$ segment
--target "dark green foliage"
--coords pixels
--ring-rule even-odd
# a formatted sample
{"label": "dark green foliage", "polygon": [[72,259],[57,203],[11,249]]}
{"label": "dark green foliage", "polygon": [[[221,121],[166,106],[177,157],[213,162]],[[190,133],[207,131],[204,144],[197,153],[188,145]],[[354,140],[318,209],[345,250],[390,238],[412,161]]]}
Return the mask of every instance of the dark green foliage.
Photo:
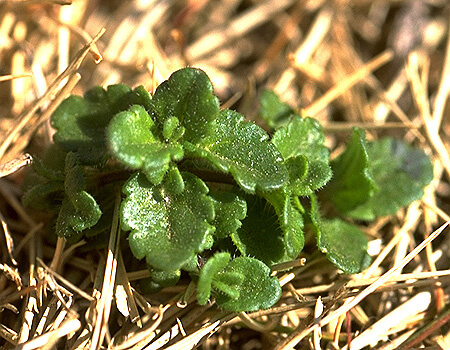
{"label": "dark green foliage", "polygon": [[338,211],[345,213],[366,202],[372,196],[376,186],[371,173],[371,162],[367,151],[367,147],[364,130],[355,128],[348,144],[343,153],[337,158],[331,162],[334,176],[329,186],[325,189],[325,193],[333,203]]}
{"label": "dark green foliage", "polygon": [[216,253],[203,267],[200,273],[197,285],[197,299],[200,305],[205,305],[213,291],[215,295],[217,304],[226,309],[232,311],[254,311],[267,308],[274,304],[281,297],[281,289],[276,277],[270,277],[270,268],[257,259],[246,257],[239,257],[230,261],[231,257],[229,253]]}
{"label": "dark green foliage", "polygon": [[[317,246],[336,267],[347,273],[356,273],[365,268],[370,261],[367,251],[367,239],[358,227],[345,221],[345,217],[368,220],[381,215],[394,214],[398,209],[421,197],[423,188],[432,178],[431,163],[422,151],[411,148],[400,141],[389,139],[367,143],[363,130],[355,129],[344,152],[331,162],[322,127],[312,118],[302,118],[270,91],[262,93],[260,114],[273,130],[272,137],[256,124],[248,122],[237,112],[220,109],[209,78],[200,69],[188,68],[175,72],[150,96],[141,86],[133,90],[125,85],[114,85],[104,89],[96,86],[83,96],[69,96],[52,115],[52,124],[57,130],[48,157],[36,162],[23,203],[55,211],[56,234],[71,240],[83,237],[94,242],[104,242],[111,225],[113,209],[120,187],[123,194],[119,211],[121,228],[129,233],[127,238],[132,254],[138,259],[145,259],[152,277],[141,284],[154,291],[177,283],[183,271],[188,272],[197,286],[197,301],[203,305],[214,296],[218,306],[231,311],[253,311],[272,306],[281,297],[281,289],[276,276],[271,276],[270,266],[297,258],[304,245],[304,230],[311,230],[317,235]],[[328,199],[342,218],[326,217],[320,213],[318,199]]]}
{"label": "dark green foliage", "polygon": [[213,233],[214,229],[208,222],[214,220],[214,206],[212,200],[207,196],[208,188],[200,179],[190,173],[183,173],[180,179],[185,184],[178,186],[164,182],[157,186],[152,185],[142,174],[136,173],[125,183],[123,190],[126,197],[121,206],[121,224],[123,229],[131,232],[129,238],[130,247],[134,255],[139,259],[146,257],[147,264],[157,269],[165,271],[171,271],[179,269],[197,254],[203,251],[207,236]]}
{"label": "dark green foliage", "polygon": [[93,165],[97,164],[106,159],[108,153],[105,143],[106,138],[105,134],[106,128],[114,115],[119,112],[127,110],[130,106],[137,103],[148,108],[151,99],[150,95],[141,86],[133,90],[128,86],[121,84],[109,86],[106,90],[98,86],[91,89],[82,97],[73,95],[64,100],[52,115],[51,124],[57,131],[54,137],[54,141],[68,151],[76,152],[82,164]]}
{"label": "dark green foliage", "polygon": [[367,152],[371,160],[370,167],[373,180],[376,185],[374,193],[368,200],[347,213],[350,217],[366,220],[371,220],[381,216],[392,215],[400,208],[408,205],[412,202],[419,199],[423,196],[423,188],[433,179],[433,168],[430,159],[422,150],[413,148],[401,141],[395,139],[388,138],[381,140],[368,143]]}
{"label": "dark green foliage", "polygon": [[248,192],[253,193],[257,190],[266,191],[282,187],[288,180],[288,174],[281,155],[275,146],[268,141],[269,136],[257,125],[245,121],[242,115],[236,112],[224,109],[219,115],[214,124],[214,128],[209,136],[201,140],[191,148],[195,155],[207,159],[223,172],[230,172],[241,188]]}
{"label": "dark green foliage", "polygon": [[267,124],[267,125],[273,129],[276,129],[288,123],[290,117],[295,114],[295,113],[291,107],[280,100],[278,96],[272,91],[266,89],[261,95],[260,99],[260,103],[261,107],[260,112],[261,116]]}

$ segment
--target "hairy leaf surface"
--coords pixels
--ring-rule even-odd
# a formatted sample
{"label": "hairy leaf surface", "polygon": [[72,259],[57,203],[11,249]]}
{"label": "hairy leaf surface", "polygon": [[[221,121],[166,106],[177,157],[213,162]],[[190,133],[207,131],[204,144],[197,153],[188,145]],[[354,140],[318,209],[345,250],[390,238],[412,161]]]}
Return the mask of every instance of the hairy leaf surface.
{"label": "hairy leaf surface", "polygon": [[243,221],[241,228],[231,235],[233,241],[238,249],[243,255],[255,257],[269,265],[283,262],[294,259],[297,257],[303,247],[304,242],[303,227],[303,219],[301,214],[295,206],[293,205],[289,196],[278,193],[271,193],[269,203],[263,199],[255,196],[246,196],[248,209],[247,216]]}
{"label": "hairy leaf surface", "polygon": [[210,298],[212,289],[212,285],[213,281],[217,274],[225,268],[228,264],[231,258],[230,254],[226,252],[221,252],[216,254],[210,258],[208,260],[202,268],[200,272],[197,284],[197,300],[200,305],[205,305]]}
{"label": "hairy leaf surface", "polygon": [[215,121],[214,132],[195,145],[191,144],[184,144],[196,155],[206,158],[223,172],[230,172],[241,188],[248,192],[253,193],[257,190],[272,190],[281,187],[287,183],[288,174],[281,155],[275,146],[268,141],[268,136],[263,129],[255,124],[245,121],[242,115],[236,112],[228,110],[222,110]]}
{"label": "hairy leaf surface", "polygon": [[169,167],[169,163],[173,160],[180,160],[183,156],[183,150],[180,144],[161,141],[151,132],[155,124],[145,109],[139,105],[134,105],[127,111],[121,112],[114,116],[108,128],[107,137],[109,147],[113,155],[125,165],[133,169],[141,169],[152,183],[159,184],[162,180]]}
{"label": "hairy leaf surface", "polygon": [[78,158],[75,153],[69,152],[66,157],[65,174],[64,187],[65,195],[56,222],[56,232],[58,236],[67,238],[74,234],[94,226],[99,220],[102,214],[101,209],[92,195],[85,191],[86,187],[84,174],[82,166],[78,164]]}
{"label": "hairy leaf surface", "polygon": [[219,113],[219,102],[217,97],[213,93],[213,88],[211,82],[208,77],[202,70],[194,68],[184,68],[173,73],[168,80],[163,82],[156,90],[152,100],[152,107],[150,110],[153,120],[162,127],[164,125],[166,135],[175,130],[174,121],[167,125],[167,121],[177,117],[180,124],[184,129],[184,139],[194,143],[198,142],[204,137],[211,132],[212,123]]}
{"label": "hairy leaf surface", "polygon": [[241,221],[246,218],[247,206],[246,201],[241,197],[234,193],[230,192],[225,192],[216,190],[211,192],[210,195],[213,201],[215,209],[215,217],[212,223],[216,229],[214,236],[218,239],[222,239],[229,236],[233,233],[237,231],[242,224]]}
{"label": "hairy leaf surface", "polygon": [[[223,286],[216,295],[216,301],[217,305],[227,310],[237,312],[250,312],[268,308],[274,305],[281,297],[281,288],[276,276],[270,277],[271,271],[269,267],[257,259],[248,257],[238,257],[230,262],[217,276],[222,283],[236,290],[236,293],[222,293],[225,289]],[[244,277],[237,279],[233,276],[239,276]],[[237,283],[240,279],[243,282]],[[216,289],[218,285],[216,282]]]}
{"label": "hairy leaf surface", "polygon": [[329,165],[329,151],[324,145],[324,135],[320,124],[315,120],[311,118],[301,118],[295,115],[286,126],[282,127],[276,131],[272,139],[272,143],[274,143],[284,158],[289,174],[289,183],[288,190],[295,195],[309,195],[324,186],[330,179],[332,175],[331,169]]}
{"label": "hairy leaf surface", "polygon": [[334,174],[333,178],[329,185],[325,188],[325,193],[327,198],[332,201],[336,208],[342,213],[346,213],[365,202],[372,196],[376,186],[371,173],[371,166],[369,157],[367,151],[367,145],[364,130],[355,128],[348,144],[343,153],[330,163]]}
{"label": "hairy leaf surface", "polygon": [[[205,249],[209,236],[213,233],[214,227],[209,224],[214,218],[214,205],[212,201],[207,195],[208,189],[202,181],[191,173],[181,173],[183,186],[163,181],[159,186],[152,185],[142,173],[136,173],[126,182],[123,188],[126,197],[121,206],[121,225],[124,230],[130,230],[129,241],[130,247],[136,258],[141,259],[145,257],[148,265],[162,271],[173,271],[181,268],[198,254]],[[178,171],[172,168],[168,175],[173,171]]]}

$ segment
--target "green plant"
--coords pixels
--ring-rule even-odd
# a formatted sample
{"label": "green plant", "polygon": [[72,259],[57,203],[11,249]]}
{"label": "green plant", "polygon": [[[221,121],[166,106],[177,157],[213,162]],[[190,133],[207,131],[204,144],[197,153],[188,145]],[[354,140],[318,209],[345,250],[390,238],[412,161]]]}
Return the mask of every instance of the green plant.
{"label": "green plant", "polygon": [[[82,97],[70,95],[54,113],[51,121],[56,130],[54,142],[41,161],[36,161],[23,202],[42,208],[55,209],[56,235],[73,241],[82,237],[101,240],[108,233],[113,215],[114,189],[121,188],[123,196],[120,208],[120,223],[122,230],[128,232],[129,247],[136,258],[145,260],[152,274],[151,287],[158,288],[177,283],[182,270],[188,272],[197,285],[197,301],[205,305],[213,294],[219,307],[234,311],[251,311],[272,306],[280,297],[281,289],[276,277],[271,275],[271,266],[297,258],[304,245],[305,231],[316,234],[318,247],[334,265],[346,273],[356,273],[368,266],[367,239],[358,227],[345,219],[371,220],[382,215],[389,215],[422,196],[424,187],[432,178],[432,164],[423,152],[394,139],[367,142],[363,130],[354,129],[348,145],[341,155],[330,161],[329,152],[325,146],[322,128],[315,119],[299,117],[273,93],[267,90],[261,97],[261,115],[272,130],[270,135],[256,124],[248,122],[237,112],[220,109],[210,81],[204,72],[198,69],[186,68],[176,72],[158,87],[152,97],[141,86],[133,90],[125,85],[93,88]],[[335,217],[324,217],[319,208],[319,201],[325,201],[334,207]]]}

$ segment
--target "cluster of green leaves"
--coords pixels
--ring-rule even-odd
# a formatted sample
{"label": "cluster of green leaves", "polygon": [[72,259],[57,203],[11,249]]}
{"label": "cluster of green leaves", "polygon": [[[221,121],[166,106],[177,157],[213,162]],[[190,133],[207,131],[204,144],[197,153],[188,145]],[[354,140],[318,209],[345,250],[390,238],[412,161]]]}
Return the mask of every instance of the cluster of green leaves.
{"label": "cluster of green leaves", "polygon": [[[54,112],[51,121],[57,131],[54,137],[55,144],[43,160],[36,162],[32,185],[23,200],[28,204],[56,209],[56,234],[69,239],[94,236],[106,231],[112,217],[114,188],[121,187],[123,196],[119,216],[122,230],[128,232],[129,248],[137,259],[145,259],[152,276],[150,283],[154,289],[177,283],[182,271],[188,272],[196,283],[198,303],[205,305],[213,295],[219,307],[233,311],[252,311],[270,307],[280,298],[281,290],[277,278],[271,274],[271,266],[297,258],[304,245],[306,231],[316,234],[318,247],[334,265],[346,273],[356,273],[368,266],[367,239],[358,227],[344,218],[367,220],[395,213],[398,209],[421,197],[423,188],[432,178],[431,163],[423,152],[394,139],[367,142],[363,131],[355,128],[345,151],[331,162],[321,126],[316,120],[299,116],[273,93],[267,90],[261,97],[261,115],[271,129],[270,134],[235,111],[221,110],[208,76],[200,69],[186,68],[174,73],[157,88],[152,97],[141,86],[133,90],[125,85],[93,88],[82,97],[70,95]],[[318,203],[324,198],[340,216],[324,218]]]}

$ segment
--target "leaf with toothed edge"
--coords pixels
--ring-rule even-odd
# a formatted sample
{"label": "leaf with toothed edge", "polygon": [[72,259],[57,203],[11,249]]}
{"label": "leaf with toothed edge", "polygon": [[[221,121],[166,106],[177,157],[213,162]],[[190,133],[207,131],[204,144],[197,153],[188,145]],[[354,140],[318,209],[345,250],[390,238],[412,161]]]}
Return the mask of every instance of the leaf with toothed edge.
{"label": "leaf with toothed edge", "polygon": [[280,188],[288,182],[288,174],[281,155],[275,146],[268,141],[268,136],[264,130],[255,124],[245,121],[242,115],[236,112],[228,110],[222,110],[215,121],[214,132],[196,144],[185,142],[184,145],[186,150],[191,152],[195,155],[205,158],[222,171],[230,173],[241,188],[252,194],[257,190],[268,191]]}
{"label": "leaf with toothed edge", "polygon": [[108,145],[113,155],[125,165],[133,169],[142,170],[150,181],[155,184],[159,184],[162,180],[168,169],[171,161],[180,160],[183,156],[183,150],[180,144],[162,141],[155,137],[152,131],[154,123],[145,109],[139,105],[134,105],[127,111],[121,112],[114,116],[107,130],[107,135]]}
{"label": "leaf with toothed edge", "polygon": [[132,104],[140,104],[146,108],[150,106],[151,97],[143,87],[138,87],[133,90],[128,86],[121,84],[108,86],[106,90],[99,86],[90,89],[83,97],[74,95],[70,96],[62,102],[51,116],[51,124],[57,130],[54,136],[54,142],[61,146],[67,151],[71,151],[76,152],[82,164],[95,165],[107,158],[108,152],[105,141],[105,130],[114,115],[121,111],[127,110]]}
{"label": "leaf with toothed edge", "polygon": [[201,180],[191,173],[171,174],[179,171],[175,167],[170,169],[166,177],[173,180],[165,180],[159,185],[152,185],[142,173],[136,173],[124,184],[123,191],[126,196],[121,206],[121,225],[124,230],[131,231],[128,239],[131,250],[136,258],[141,259],[145,257],[148,265],[162,271],[176,271],[192,260],[196,255],[208,247],[208,237],[214,233],[214,227],[208,223],[214,219],[214,206],[212,200],[207,196],[208,188]]}
{"label": "leaf with toothed edge", "polygon": [[218,98],[214,95],[212,84],[207,75],[202,70],[194,68],[184,68],[173,73],[168,79],[158,86],[156,90],[151,103],[150,113],[155,123],[162,129],[163,124],[167,132],[176,128],[174,118],[178,119],[179,125],[183,127],[183,139],[194,143],[198,142],[206,136],[211,133],[212,123],[219,113],[219,103]]}
{"label": "leaf with toothed edge", "polygon": [[331,179],[332,173],[329,163],[329,151],[324,145],[325,138],[320,124],[315,120],[311,118],[302,118],[298,116],[293,116],[288,124],[278,129],[271,140],[276,146],[282,155],[289,173],[289,180],[288,190],[292,195],[306,196],[310,195],[315,191],[321,188]]}

